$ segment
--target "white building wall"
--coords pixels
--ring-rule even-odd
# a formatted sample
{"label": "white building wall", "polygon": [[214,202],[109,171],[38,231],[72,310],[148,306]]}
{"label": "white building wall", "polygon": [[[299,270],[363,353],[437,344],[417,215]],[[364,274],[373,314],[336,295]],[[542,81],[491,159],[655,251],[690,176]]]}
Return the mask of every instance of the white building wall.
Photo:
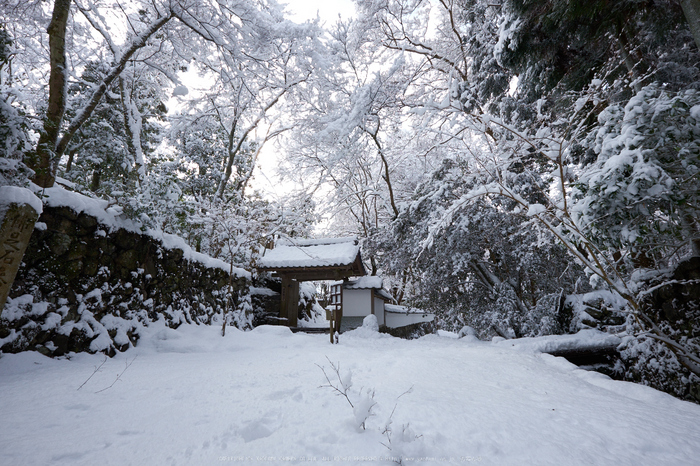
{"label": "white building wall", "polygon": [[354,317],[363,317],[369,315],[371,312],[372,289],[365,289],[351,290],[343,289],[343,316]]}
{"label": "white building wall", "polygon": [[384,301],[385,300],[375,297],[374,298],[374,305],[375,313],[379,325],[383,325],[385,324]]}
{"label": "white building wall", "polygon": [[432,314],[410,313],[409,314],[401,313],[394,313],[386,312],[385,317],[386,321],[385,325],[390,328],[395,328],[417,323],[433,321],[432,320],[436,317]]}

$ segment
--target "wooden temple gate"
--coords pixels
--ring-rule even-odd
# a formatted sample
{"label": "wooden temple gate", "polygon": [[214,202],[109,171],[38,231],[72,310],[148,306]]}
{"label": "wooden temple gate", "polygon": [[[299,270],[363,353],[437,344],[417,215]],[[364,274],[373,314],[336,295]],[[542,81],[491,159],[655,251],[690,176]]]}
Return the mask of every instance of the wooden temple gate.
{"label": "wooden temple gate", "polygon": [[[289,241],[265,252],[257,267],[259,271],[271,272],[273,276],[281,278],[282,283],[280,309],[279,317],[286,320],[288,327],[297,327],[298,320],[299,284],[304,281],[332,281],[344,280],[352,277],[365,275],[365,269],[362,263],[358,239],[354,238],[325,238],[327,239]],[[335,318],[331,319],[331,339],[340,326],[340,319],[342,315],[342,299],[338,302],[332,303],[336,309]]]}

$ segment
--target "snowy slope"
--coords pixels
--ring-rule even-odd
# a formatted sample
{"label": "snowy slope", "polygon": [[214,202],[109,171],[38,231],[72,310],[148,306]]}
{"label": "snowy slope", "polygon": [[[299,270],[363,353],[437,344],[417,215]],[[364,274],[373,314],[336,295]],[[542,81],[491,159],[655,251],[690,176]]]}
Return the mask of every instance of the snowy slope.
{"label": "snowy slope", "polygon": [[[104,359],[99,355],[78,354],[71,360],[52,360],[33,353],[3,355],[0,359],[0,465],[101,465],[314,464],[392,464],[391,459],[402,457],[406,464],[572,465],[692,465],[700,459],[700,407],[646,387],[611,380],[599,374],[582,371],[562,359],[490,343],[434,336],[407,342],[361,328],[342,336],[340,345],[329,345],[327,335],[291,334],[287,328],[263,326],[246,333],[230,328],[222,339],[218,327],[182,326],[177,331],[153,326],[138,347],[109,360],[78,390]],[[374,390],[374,415],[367,419],[365,431],[359,427],[362,411],[355,413],[346,400],[329,389],[320,366],[337,383],[330,361],[340,364],[340,374],[347,383],[352,378],[350,398],[358,408],[372,404],[357,391]],[[391,444],[382,432],[393,409]],[[127,364],[131,364],[115,384],[107,389]]]}

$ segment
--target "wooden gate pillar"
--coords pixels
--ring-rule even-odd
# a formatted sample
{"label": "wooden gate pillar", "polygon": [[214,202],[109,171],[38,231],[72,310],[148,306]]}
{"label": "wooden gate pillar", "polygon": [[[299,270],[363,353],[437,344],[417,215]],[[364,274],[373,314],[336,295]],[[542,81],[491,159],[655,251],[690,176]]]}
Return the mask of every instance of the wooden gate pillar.
{"label": "wooden gate pillar", "polygon": [[282,275],[282,282],[280,306],[280,317],[286,319],[289,327],[297,327],[299,292],[299,282],[290,278],[288,275]]}
{"label": "wooden gate pillar", "polygon": [[291,280],[290,287],[289,299],[287,315],[290,328],[291,327],[297,327],[298,313],[299,295],[300,291],[299,286],[299,282],[295,280]]}

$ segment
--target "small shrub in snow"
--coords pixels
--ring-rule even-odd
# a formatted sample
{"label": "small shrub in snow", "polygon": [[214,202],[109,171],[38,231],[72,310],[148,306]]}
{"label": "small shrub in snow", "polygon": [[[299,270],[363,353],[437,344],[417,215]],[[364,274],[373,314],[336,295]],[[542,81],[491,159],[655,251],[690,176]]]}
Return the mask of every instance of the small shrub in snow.
{"label": "small shrub in snow", "polygon": [[[375,389],[362,389],[353,392],[352,371],[347,371],[341,374],[339,363],[335,364],[326,358],[330,363],[332,372],[336,375],[333,381],[324,367],[318,366],[322,371],[327,383],[319,388],[330,388],[345,399],[353,410],[353,424],[359,433],[368,429],[367,421],[375,415],[375,409],[379,405],[375,399]],[[405,451],[408,445],[422,437],[415,434],[409,423],[402,424],[400,430],[394,428],[394,415],[400,398],[412,392],[411,388],[399,396],[390,414],[379,430],[385,440],[380,443],[391,451],[393,461],[398,464],[403,464],[403,456],[414,456]]]}
{"label": "small shrub in snow", "polygon": [[358,392],[358,398],[353,408],[353,412],[355,424],[358,428],[358,430],[366,430],[366,423],[368,419],[374,415],[373,410],[377,404],[374,398],[375,395],[374,390],[365,389]]}
{"label": "small shrub in snow", "polygon": [[353,410],[354,417],[358,430],[366,430],[366,420],[373,415],[372,410],[376,404],[374,401],[374,392],[366,391],[363,396],[361,389],[356,396],[352,396],[356,399],[354,403],[351,399],[352,394],[351,390],[352,386],[352,372],[348,371],[341,375],[340,370],[340,364],[335,364],[327,358],[336,377],[337,381],[332,381],[324,367],[318,366],[322,371],[328,384],[320,386],[330,388],[335,391],[337,395],[342,396],[346,400]]}
{"label": "small shrub in snow", "polygon": [[403,465],[403,457],[407,446],[416,440],[422,437],[421,435],[416,435],[412,428],[410,427],[410,423],[402,424],[400,430],[393,429],[393,418],[400,398],[412,392],[412,387],[400,395],[397,399],[393,409],[385,423],[381,432],[386,441],[380,443],[385,447],[392,452],[393,461],[399,465]]}
{"label": "small shrub in snow", "polygon": [[[615,367],[616,375],[622,379],[644,384],[673,395],[680,398],[700,403],[700,378],[688,370],[679,360],[676,354],[666,345],[642,333],[638,324],[631,315],[627,323],[628,329],[641,333],[638,337],[627,337],[620,349],[620,358]],[[687,340],[685,344],[693,344]],[[696,347],[696,351],[700,350]]]}

